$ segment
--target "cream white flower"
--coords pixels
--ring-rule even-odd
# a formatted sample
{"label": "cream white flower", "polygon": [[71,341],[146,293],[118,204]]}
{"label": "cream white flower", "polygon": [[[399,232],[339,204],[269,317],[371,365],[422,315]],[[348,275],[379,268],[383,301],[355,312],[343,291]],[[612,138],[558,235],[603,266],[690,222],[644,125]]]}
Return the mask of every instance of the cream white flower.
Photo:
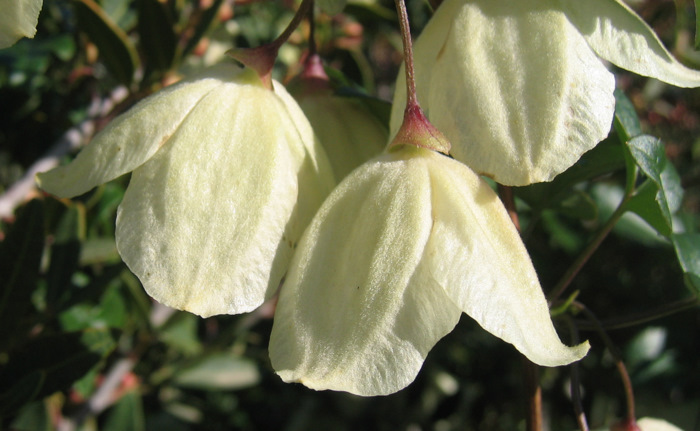
{"label": "cream white flower", "polygon": [[274,92],[266,89],[254,71],[224,64],[165,89],[144,100],[110,124],[69,164],[38,176],[41,188],[64,198],[79,195],[100,184],[132,171],[131,180],[117,215],[116,241],[119,252],[128,266],[140,279],[148,293],[162,303],[204,316],[247,312],[255,308],[274,293],[286,270],[297,240],[334,183],[328,162],[300,108],[278,83],[274,82]]}
{"label": "cream white flower", "polygon": [[[653,31],[620,0],[444,0],[415,43],[415,68],[418,99],[430,120],[452,143],[452,155],[480,174],[489,176],[506,185],[521,185],[550,180],[573,164],[585,153],[608,135],[614,111],[614,78],[598,57],[630,71],[684,87],[700,87],[700,72],[681,66],[663,46]],[[403,72],[399,72],[391,122],[391,132],[395,134],[401,124],[405,97]]]}
{"label": "cream white flower", "polygon": [[305,91],[298,95],[293,93],[301,108],[311,124],[323,147],[331,164],[337,181],[341,180],[361,164],[380,154],[386,145],[388,134],[387,128],[363,106],[357,98],[334,95],[330,88],[321,88],[310,91]]}
{"label": "cream white flower", "polygon": [[36,32],[36,28],[39,14],[42,8],[43,0],[0,0],[0,41],[0,49],[8,47],[12,45],[18,40],[23,37],[33,38]]}
{"label": "cream white flower", "polygon": [[329,196],[307,229],[295,254],[278,302],[270,344],[272,365],[284,381],[298,381],[311,388],[341,390],[361,395],[390,394],[403,388],[413,381],[430,349],[457,324],[462,312],[466,312],[488,331],[513,345],[533,362],[548,366],[564,365],[582,358],[588,350],[588,342],[572,348],[563,345],[554,330],[545,299],[527,252],[504,207],[491,188],[465,165],[426,149],[404,146],[372,160],[351,173]]}

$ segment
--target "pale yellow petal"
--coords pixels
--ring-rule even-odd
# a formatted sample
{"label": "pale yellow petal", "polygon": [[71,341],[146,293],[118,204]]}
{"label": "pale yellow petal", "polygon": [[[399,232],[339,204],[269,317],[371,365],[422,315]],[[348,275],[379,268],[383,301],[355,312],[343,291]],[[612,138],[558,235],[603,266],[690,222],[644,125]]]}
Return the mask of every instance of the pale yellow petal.
{"label": "pale yellow petal", "polygon": [[454,327],[460,316],[460,311],[426,273],[414,271],[427,241],[431,224],[429,183],[425,167],[420,159],[402,159],[392,155],[386,155],[365,164],[349,175],[329,196],[305,234],[291,264],[290,271],[280,294],[270,344],[272,366],[285,381],[298,381],[311,388],[340,390],[362,395],[390,394],[401,389],[414,380],[428,352],[437,341]]}
{"label": "pale yellow petal", "polygon": [[[614,110],[614,77],[605,68],[576,29],[557,8],[555,0],[535,0],[524,2],[445,0],[415,43],[416,81],[419,102],[431,121],[452,143],[452,155],[478,172],[506,185],[521,185],[550,180],[576,162],[585,153],[608,135]],[[393,108],[391,128],[394,134],[400,125],[405,96],[404,81],[400,74]]]}
{"label": "pale yellow petal", "polygon": [[340,181],[352,171],[363,163],[380,154],[386,145],[388,137],[388,131],[356,98],[348,97],[342,97],[324,93],[300,97],[299,104],[315,130],[325,150],[334,172],[336,180]]}
{"label": "pale yellow petal", "polygon": [[37,181],[44,190],[61,197],[73,197],[84,193],[98,185],[116,178],[137,168],[149,159],[164,145],[183,123],[187,116],[202,98],[210,92],[216,92],[225,83],[237,78],[243,71],[234,65],[222,65],[210,69],[202,74],[164,89],[145,99],[107,125],[77,156],[70,164],[37,175]]}
{"label": "pale yellow petal", "polygon": [[170,143],[134,172],[117,217],[117,246],[125,262],[140,279],[148,293],[160,302],[204,316],[251,311],[258,306],[275,291],[286,270],[296,238],[289,236],[288,225],[297,201],[297,173],[303,161],[293,155],[289,147],[302,145],[283,104],[274,94],[261,86],[231,83],[217,86],[200,100],[169,139]]}
{"label": "pale yellow petal", "polygon": [[646,417],[638,420],[637,424],[642,431],[682,431],[680,428],[664,420],[655,418]]}
{"label": "pale yellow petal", "polygon": [[23,37],[33,38],[36,32],[36,28],[39,14],[42,8],[43,0],[0,0],[0,41],[0,49],[8,47],[12,45],[19,39]]}
{"label": "pale yellow petal", "polygon": [[433,225],[422,265],[428,265],[430,274],[436,282],[442,286],[454,302],[485,329],[503,340],[512,344],[532,362],[546,366],[565,365],[584,357],[589,348],[587,342],[574,347],[566,347],[560,340],[553,326],[546,301],[528,254],[502,203],[486,182],[460,163],[435,153],[430,153],[425,157],[430,159],[430,173]]}
{"label": "pale yellow petal", "polygon": [[584,36],[591,47],[599,56],[620,67],[644,76],[652,77],[680,87],[700,87],[700,71],[691,69],[682,65],[666,49],[653,30],[634,12],[620,0],[562,0],[562,4],[570,20]]}
{"label": "pale yellow petal", "polygon": [[273,81],[274,91],[281,102],[288,115],[281,117],[284,123],[283,127],[297,130],[298,139],[290,140],[289,147],[293,157],[299,165],[298,172],[299,194],[296,209],[289,228],[295,242],[300,238],[304,230],[320,206],[336,184],[331,166],[325,152],[315,134],[311,125],[298,104],[280,83]]}

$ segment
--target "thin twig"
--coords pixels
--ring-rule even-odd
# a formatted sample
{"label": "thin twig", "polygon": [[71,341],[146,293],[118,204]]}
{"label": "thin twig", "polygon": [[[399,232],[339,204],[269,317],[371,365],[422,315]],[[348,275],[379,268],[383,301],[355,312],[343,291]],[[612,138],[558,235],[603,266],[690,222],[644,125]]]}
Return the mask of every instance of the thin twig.
{"label": "thin twig", "polygon": [[575,301],[571,304],[582,312],[596,327],[597,331],[614,359],[617,368],[621,378],[623,385],[626,399],[627,413],[626,417],[629,422],[633,422],[636,420],[635,405],[632,383],[626,368],[621,354],[616,346],[606,332],[598,318],[586,306],[579,302]]}
{"label": "thin twig", "polygon": [[[621,317],[612,318],[607,320],[598,321],[599,326],[607,330],[621,329],[639,325],[683,311],[691,309],[700,305],[700,297],[694,296],[681,300],[675,301],[654,309]],[[579,328],[585,330],[594,330],[598,329],[598,325],[582,321],[575,322]]]}
{"label": "thin twig", "polygon": [[[580,372],[579,362],[575,362],[570,365],[571,377],[571,396],[577,423],[581,431],[589,431],[589,428],[582,402]],[[577,345],[580,339],[577,328],[572,318],[567,313],[564,316],[570,330],[570,335],[572,344]]]}
{"label": "thin twig", "polygon": [[548,301],[551,303],[557,300],[570,284],[610,232],[625,212],[626,212],[625,205],[630,196],[626,196],[616,210],[599,230],[594,237],[580,254],[574,262],[563,275],[560,280],[554,287],[548,296]]}

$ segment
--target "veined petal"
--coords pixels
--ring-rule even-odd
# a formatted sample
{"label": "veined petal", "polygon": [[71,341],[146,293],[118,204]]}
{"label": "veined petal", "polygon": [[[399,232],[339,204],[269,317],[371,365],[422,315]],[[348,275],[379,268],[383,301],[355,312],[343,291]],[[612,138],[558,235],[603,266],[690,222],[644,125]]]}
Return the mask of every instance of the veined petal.
{"label": "veined petal", "polygon": [[[446,0],[438,9],[415,44],[417,93],[420,103],[430,120],[452,143],[452,155],[480,174],[490,176],[502,184],[521,185],[550,180],[576,162],[585,153],[608,135],[614,111],[614,77],[604,67],[583,38],[558,7],[555,0],[535,0],[524,2]],[[404,79],[400,73],[392,114],[392,132],[396,133],[401,123],[405,100]]]}
{"label": "veined petal", "polygon": [[200,75],[188,79],[166,88],[145,99],[107,125],[77,156],[70,164],[37,175],[37,181],[40,187],[48,192],[61,197],[73,197],[84,193],[98,185],[116,178],[137,168],[147,161],[165,144],[182,124],[189,113],[205,95],[234,79],[242,80],[241,74],[245,73],[253,78],[252,71],[244,71],[235,65],[221,65],[212,68]]}
{"label": "veined petal", "polygon": [[23,37],[33,38],[36,32],[36,28],[39,14],[42,8],[43,0],[0,0],[0,10],[3,10],[0,14],[0,49],[8,47],[12,45],[19,39]]}
{"label": "veined petal", "polygon": [[433,226],[421,265],[429,266],[432,278],[443,287],[452,300],[487,331],[512,344],[531,361],[544,366],[566,365],[582,358],[589,349],[588,341],[572,348],[562,344],[553,326],[546,301],[528,254],[502,203],[486,182],[460,163],[435,153],[429,153],[423,157],[429,160],[432,198]]}
{"label": "veined petal", "polygon": [[135,170],[117,216],[117,247],[125,262],[140,279],[148,293],[160,302],[204,316],[251,311],[258,306],[275,291],[286,270],[297,237],[290,235],[289,221],[293,218],[298,195],[297,175],[306,160],[295,155],[291,147],[304,147],[283,103],[273,92],[257,85],[235,82],[218,85],[199,100],[169,139],[169,143],[144,164]]}
{"label": "veined petal", "polygon": [[700,87],[700,72],[683,66],[665,48],[655,33],[639,16],[620,0],[561,0],[561,4],[570,20],[584,36],[591,47],[599,56],[620,67],[641,75],[655,78],[679,87]]}
{"label": "veined petal", "polygon": [[387,144],[388,132],[385,126],[362,107],[359,101],[354,98],[337,96],[331,94],[323,93],[299,97],[299,104],[317,133],[332,166],[337,181],[341,180],[363,163],[379,155]]}
{"label": "veined petal", "polygon": [[429,181],[422,159],[390,154],[372,160],[351,173],[330,195],[307,230],[296,252],[278,302],[270,344],[270,355],[274,369],[286,381],[298,381],[311,388],[342,390],[361,395],[389,394],[401,389],[413,381],[431,347],[455,326],[461,313],[428,274],[415,271],[427,241],[431,225]]}
{"label": "veined petal", "polygon": [[330,162],[310,123],[295,100],[280,83],[273,81],[274,92],[281,101],[288,114],[282,118],[286,128],[297,131],[299,139],[291,140],[289,146],[292,155],[299,165],[298,170],[299,195],[294,215],[289,224],[290,236],[294,238],[294,244],[299,239],[316,212],[336,184]]}

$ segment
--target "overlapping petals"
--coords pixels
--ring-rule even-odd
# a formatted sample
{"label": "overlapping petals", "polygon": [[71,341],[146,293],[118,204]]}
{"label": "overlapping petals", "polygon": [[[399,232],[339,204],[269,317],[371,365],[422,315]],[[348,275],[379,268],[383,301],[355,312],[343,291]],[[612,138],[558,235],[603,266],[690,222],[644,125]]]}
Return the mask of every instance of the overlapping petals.
{"label": "overlapping petals", "polygon": [[[415,63],[418,98],[428,117],[452,142],[452,155],[476,171],[506,185],[521,185],[550,180],[573,164],[585,153],[608,135],[614,111],[614,78],[604,67],[598,56],[629,70],[682,86],[700,86],[700,73],[683,67],[669,54],[649,27],[624,4],[616,0],[527,0],[515,2],[503,0],[446,0],[438,9],[415,44]],[[391,124],[394,134],[401,123],[405,95],[403,73],[399,73]]]}
{"label": "overlapping petals", "polygon": [[41,187],[59,196],[70,197],[83,193],[96,185],[133,170],[130,183],[117,215],[117,247],[124,261],[140,279],[149,294],[165,304],[205,316],[224,313],[235,314],[252,310],[273,294],[285,272],[296,242],[314,213],[334,184],[327,159],[315,140],[311,127],[292,98],[276,82],[274,92],[266,89],[254,72],[224,65],[170,87],[146,99],[112,123],[85,148],[72,163],[39,176]]}
{"label": "overlapping petals", "polygon": [[487,330],[513,345],[535,363],[551,366],[567,364],[583,357],[588,349],[587,343],[574,347],[567,347],[561,343],[550,320],[548,308],[530,260],[517,232],[500,201],[487,184],[464,165],[426,149],[405,147],[374,159],[351,173],[329,196],[302,238],[279,298],[270,345],[272,365],[285,381],[299,381],[311,388],[341,390],[362,395],[388,394],[399,390],[413,381],[429,351],[439,339],[452,330],[464,311]]}

